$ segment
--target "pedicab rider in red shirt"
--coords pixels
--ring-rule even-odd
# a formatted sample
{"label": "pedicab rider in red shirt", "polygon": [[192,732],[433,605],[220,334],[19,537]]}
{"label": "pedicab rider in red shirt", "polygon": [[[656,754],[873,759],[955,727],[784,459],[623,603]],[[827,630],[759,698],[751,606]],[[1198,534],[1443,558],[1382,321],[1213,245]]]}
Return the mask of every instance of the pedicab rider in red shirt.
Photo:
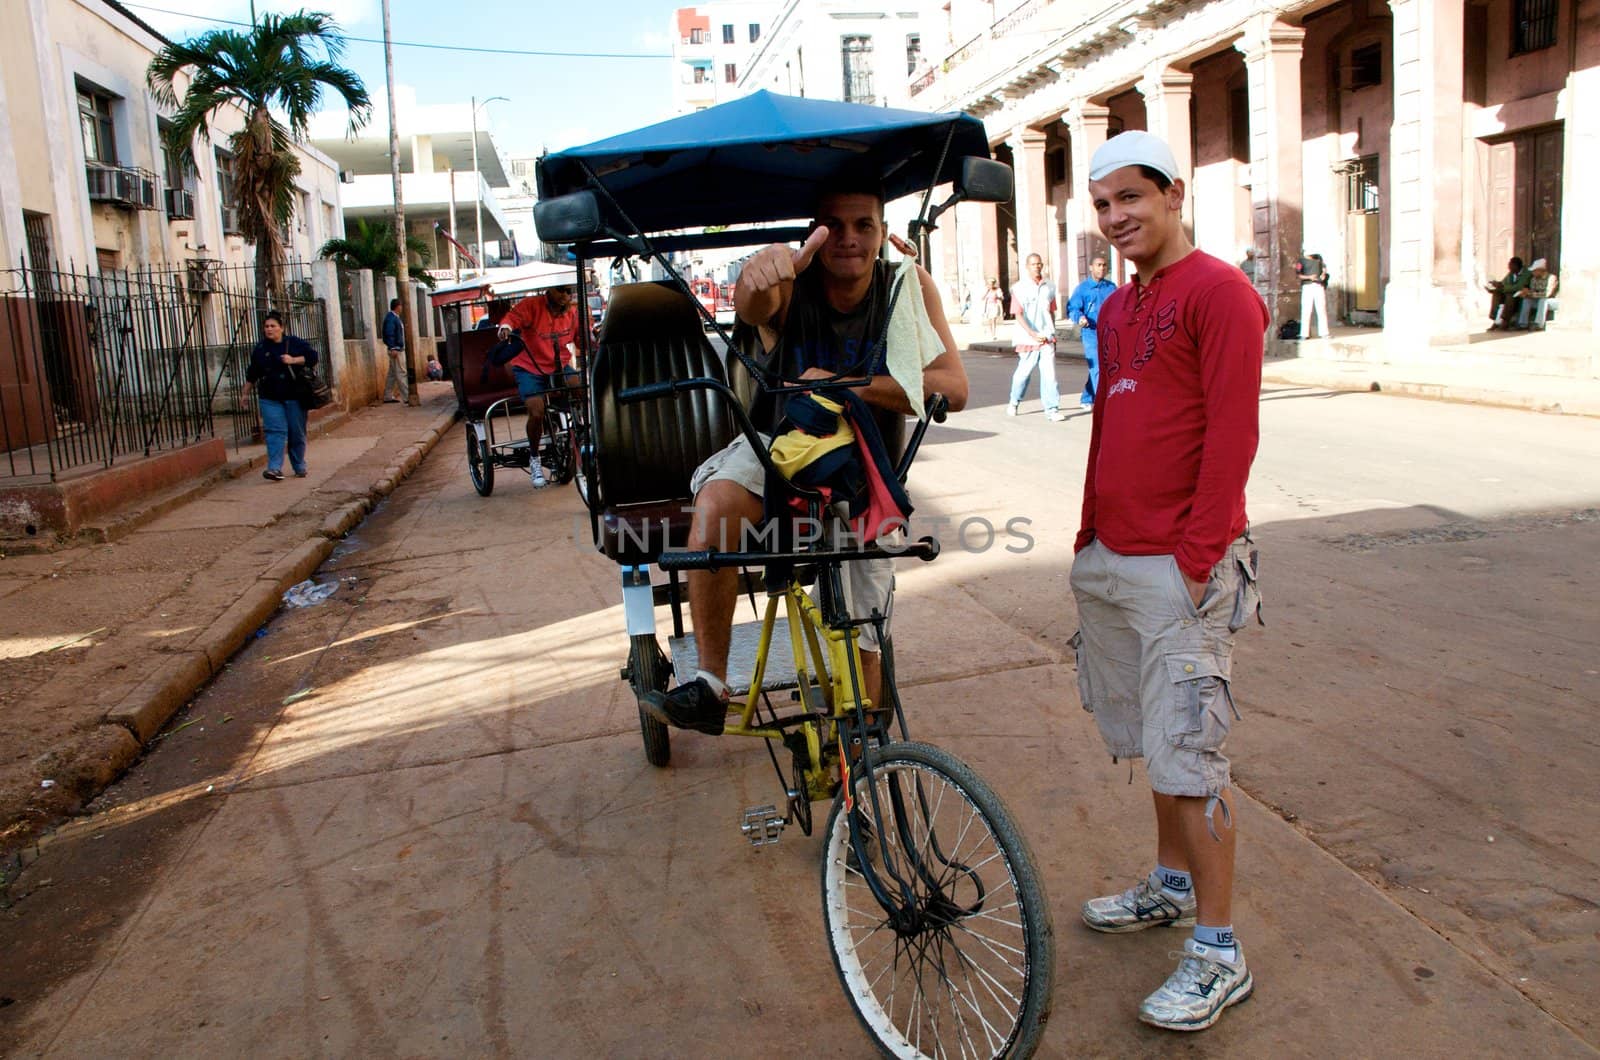
{"label": "pedicab rider in red shirt", "polygon": [[496,335],[502,342],[516,329],[525,348],[508,363],[527,411],[526,430],[530,448],[530,478],[534,488],[541,489],[548,485],[539,457],[547,393],[562,386],[564,377],[573,371],[579,316],[574,305],[574,290],[569,287],[556,287],[519,301],[499,322]]}
{"label": "pedicab rider in red shirt", "polygon": [[1101,378],[1094,405],[1082,517],[1071,578],[1081,626],[1076,638],[1079,691],[1113,757],[1143,757],[1156,804],[1157,850],[1155,870],[1123,893],[1090,899],[1081,912],[1089,927],[1114,934],[1160,925],[1196,925],[1174,973],[1139,1006],[1141,1021],[1172,1030],[1202,1030],[1251,993],[1253,980],[1230,924],[1236,830],[1229,804],[1230,768],[1222,747],[1235,714],[1229,685],[1234,634],[1257,612],[1256,559],[1247,535],[1245,488],[1258,440],[1258,403],[1268,310],[1240,269],[1194,248],[1182,227],[1185,185],[1167,144],[1143,131],[1119,134],[1094,152],[1087,185],[1102,233],[1136,269],[1135,278],[1106,299],[1098,319]]}

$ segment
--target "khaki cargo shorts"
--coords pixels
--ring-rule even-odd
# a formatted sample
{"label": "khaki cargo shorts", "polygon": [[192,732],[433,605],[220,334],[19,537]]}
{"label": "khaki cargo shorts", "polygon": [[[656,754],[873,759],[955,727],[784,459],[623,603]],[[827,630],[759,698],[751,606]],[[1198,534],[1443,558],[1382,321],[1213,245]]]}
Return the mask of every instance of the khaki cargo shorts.
{"label": "khaki cargo shorts", "polygon": [[1095,541],[1076,555],[1070,578],[1081,626],[1074,638],[1080,697],[1085,710],[1092,712],[1107,748],[1114,757],[1143,757],[1153,791],[1172,796],[1212,797],[1231,785],[1229,763],[1223,749],[1236,711],[1230,689],[1234,633],[1258,616],[1257,555],[1246,538],[1238,539],[1213,569],[1201,605],[1196,609],[1173,555],[1123,556]]}
{"label": "khaki cargo shorts", "polygon": [[[891,615],[894,578],[892,558],[843,563],[843,584],[846,605],[852,617],[867,618],[875,608],[886,617]],[[746,438],[740,434],[728,445],[708,458],[696,469],[691,478],[691,491],[696,497],[707,483],[713,481],[732,481],[760,498],[764,495],[765,471]],[[877,630],[873,625],[859,626],[859,649],[876,653],[881,650]],[[893,548],[904,536],[899,531],[879,538],[886,548]],[[770,446],[771,440],[767,435],[759,435],[763,443]]]}

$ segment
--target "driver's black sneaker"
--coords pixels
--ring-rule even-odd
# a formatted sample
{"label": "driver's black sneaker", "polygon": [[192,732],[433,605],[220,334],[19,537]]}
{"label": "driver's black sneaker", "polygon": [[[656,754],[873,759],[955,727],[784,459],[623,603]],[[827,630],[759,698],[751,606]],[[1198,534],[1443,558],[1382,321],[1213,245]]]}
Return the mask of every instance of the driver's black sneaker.
{"label": "driver's black sneaker", "polygon": [[677,686],[666,692],[648,691],[641,701],[646,711],[658,720],[674,727],[696,731],[711,735],[722,735],[729,705],[702,678]]}

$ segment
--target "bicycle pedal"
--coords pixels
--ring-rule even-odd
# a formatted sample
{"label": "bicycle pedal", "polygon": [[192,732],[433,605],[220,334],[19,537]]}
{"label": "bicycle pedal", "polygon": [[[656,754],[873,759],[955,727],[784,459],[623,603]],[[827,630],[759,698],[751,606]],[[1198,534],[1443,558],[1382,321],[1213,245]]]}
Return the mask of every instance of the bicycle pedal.
{"label": "bicycle pedal", "polygon": [[740,830],[753,846],[758,847],[777,843],[786,824],[786,819],[778,814],[775,806],[769,805],[747,808],[742,816]]}

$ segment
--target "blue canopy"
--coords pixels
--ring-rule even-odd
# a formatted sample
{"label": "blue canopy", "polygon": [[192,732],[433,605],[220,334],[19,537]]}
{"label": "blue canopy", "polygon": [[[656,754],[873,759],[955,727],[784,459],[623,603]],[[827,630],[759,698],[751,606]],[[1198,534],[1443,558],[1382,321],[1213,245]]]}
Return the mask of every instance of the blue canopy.
{"label": "blue canopy", "polygon": [[[538,194],[545,200],[590,186],[585,163],[643,233],[693,227],[809,218],[818,185],[843,171],[866,170],[882,181],[888,200],[956,179],[964,156],[990,157],[982,122],[964,113],[927,113],[788,96],[760,91],[730,102],[545,157],[537,165]],[[622,221],[601,195],[602,208],[614,223]]]}

